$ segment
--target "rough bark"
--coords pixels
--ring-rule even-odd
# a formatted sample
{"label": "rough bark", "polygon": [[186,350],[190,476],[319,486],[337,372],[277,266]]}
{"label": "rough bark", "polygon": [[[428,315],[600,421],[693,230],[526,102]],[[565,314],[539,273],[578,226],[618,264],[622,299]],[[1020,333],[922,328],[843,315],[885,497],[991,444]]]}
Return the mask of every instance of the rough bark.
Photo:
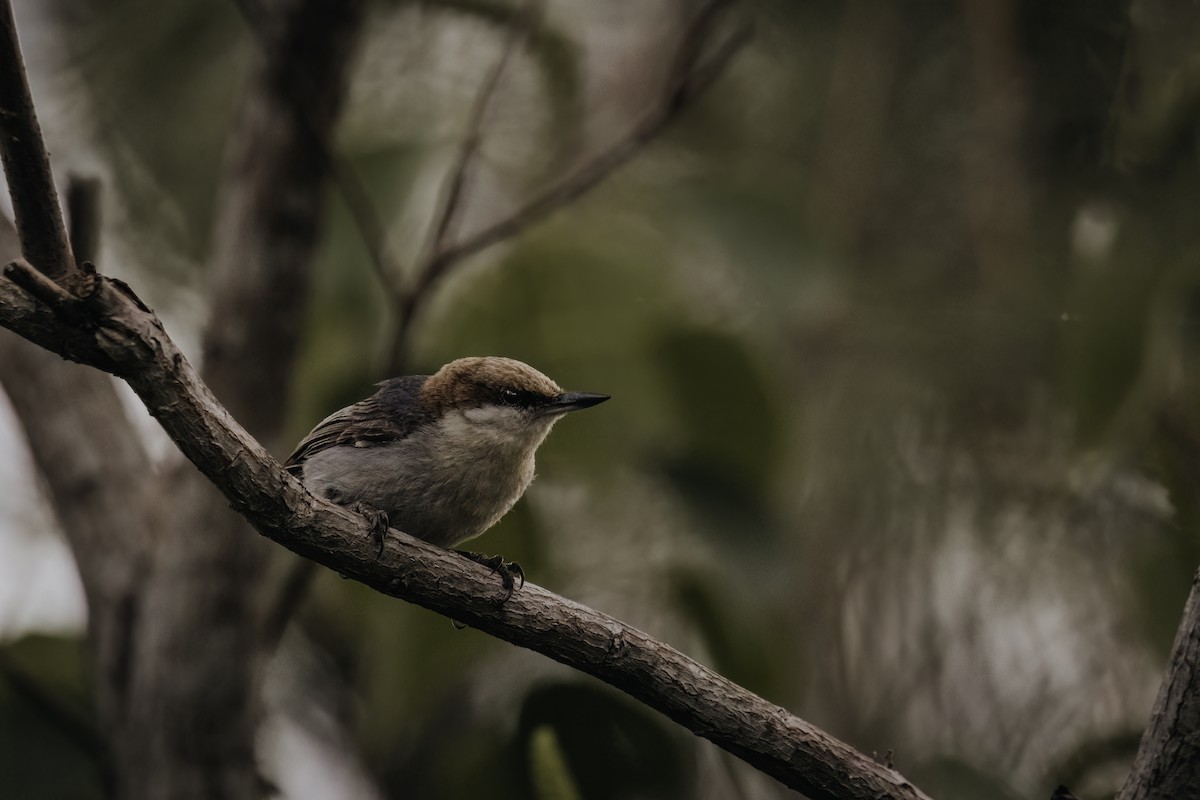
{"label": "rough bark", "polygon": [[[362,20],[362,3],[342,0],[274,0],[251,14],[257,53],[231,133],[217,207],[210,265],[210,320],[205,331],[203,378],[222,402],[263,442],[277,438],[291,387],[292,367],[306,308],[312,261],[323,214],[327,150],[344,96],[350,50]],[[162,535],[143,603],[156,611],[145,617],[139,635],[129,737],[134,742],[119,773],[128,781],[127,796],[149,798],[255,797],[262,791],[254,754],[261,709],[261,671],[276,639],[262,635],[264,607],[272,596],[269,543],[248,534],[248,528],[193,465],[182,461],[167,471],[160,487]]]}
{"label": "rough bark", "polygon": [[1194,578],[1167,670],[1130,774],[1117,796],[1117,800],[1169,800],[1173,798],[1200,797],[1200,572]]}
{"label": "rough bark", "polygon": [[[126,380],[183,453],[261,533],[300,554],[385,593],[417,603],[606,680],[812,798],[920,798],[925,796],[896,773],[644,634],[606,616],[528,585],[502,606],[499,582],[482,566],[394,531],[378,558],[364,519],[312,497],[230,416],[167,335],[158,319],[120,281],[92,279],[91,290],[77,298],[23,261],[5,267],[0,283],[0,323],[53,352],[116,374]],[[145,796],[237,796],[247,790],[241,777],[213,775],[224,763],[181,763],[202,757],[237,758],[237,752],[198,748],[185,734],[215,738],[231,735],[227,720],[207,716],[197,705],[211,700],[198,680],[205,678],[184,661],[195,649],[177,655],[169,664],[171,678],[190,692],[191,704],[178,709],[188,724],[161,733],[185,751],[171,754],[186,773],[153,780],[141,776],[137,789]],[[217,631],[190,629],[189,635],[209,646]],[[4,140],[10,158],[20,158],[22,145]],[[166,687],[167,698],[190,694]],[[200,560],[209,557],[203,547],[191,552]],[[166,558],[187,561],[181,549]],[[215,731],[196,727],[210,723],[220,725]],[[141,764],[142,769],[161,770],[161,765]]]}
{"label": "rough bark", "polygon": [[22,426],[35,463],[44,479],[52,506],[79,568],[88,607],[88,632],[97,674],[98,705],[106,726],[119,725],[128,692],[131,638],[137,621],[138,598],[134,587],[146,571],[153,533],[146,509],[144,487],[150,464],[109,377],[79,365],[71,364],[7,332],[0,336],[0,380]]}
{"label": "rough bark", "polygon": [[[70,364],[7,334],[0,341],[0,375],[16,409],[77,561],[86,592],[101,719],[112,747],[118,794],[127,797],[255,797],[262,789],[254,758],[259,668],[274,639],[262,636],[259,607],[269,546],[252,535],[201,475],[185,461],[157,482],[108,377]],[[206,378],[260,437],[275,436],[290,385],[290,371],[308,289],[308,269],[320,225],[327,147],[343,97],[350,45],[361,21],[362,3],[331,0],[277,0],[254,9],[258,52],[231,138],[213,242],[213,317],[205,336]],[[72,296],[87,296],[95,279],[74,265],[16,43],[10,6],[2,4],[0,59],[0,132],[5,136],[4,160],[21,234],[20,250],[11,227],[0,238],[8,259],[25,256],[69,290],[57,308],[78,308]],[[73,212],[72,227],[84,234],[94,220]]]}
{"label": "rough bark", "polygon": [[[111,378],[90,368],[69,363],[7,331],[0,334],[0,381],[22,426],[33,460],[44,480],[51,505],[78,566],[88,606],[88,639],[93,658],[98,713],[110,741],[120,742],[128,697],[132,639],[138,620],[137,582],[146,573],[153,534],[143,492],[150,463],[126,414]],[[0,253],[9,258],[18,256],[15,231],[6,221],[0,225]]]}
{"label": "rough bark", "polygon": [[[27,259],[52,279],[69,285],[77,270],[70,249],[47,154],[44,148],[23,149],[18,156],[12,147],[0,148],[0,155],[14,202],[14,215],[22,251]],[[20,53],[11,3],[0,4],[0,99],[0,135],[9,143],[42,142],[41,131],[34,111],[23,60]]]}
{"label": "rough bark", "polygon": [[[110,377],[68,362],[7,332],[0,336],[0,381],[14,409],[60,525],[78,567],[88,606],[88,639],[94,659],[97,712],[112,742],[121,742],[126,718],[134,636],[139,616],[138,582],[146,572],[154,534],[144,492],[150,463]],[[75,268],[44,149],[29,158],[18,157],[10,142],[41,142],[15,37],[10,7],[5,3],[0,9],[0,133],[6,140],[4,165],[11,184],[21,185],[20,196],[13,199],[24,236],[6,220],[0,220],[0,257],[5,261],[20,257],[23,246],[40,260],[46,274],[53,274],[76,291],[91,283]]]}
{"label": "rough bark", "polygon": [[[502,607],[500,582],[484,567],[395,531],[378,559],[364,519],[311,496],[265,452],[216,400],[155,319],[122,285],[105,280],[88,306],[88,320],[73,326],[10,281],[0,281],[0,323],[49,349],[111,371],[126,379],[175,443],[259,532],[300,554],[379,591],[413,602],[506,640],[534,650],[608,682],[810,797],[838,800],[926,797],[893,770],[878,764],[779,707],[769,703],[643,633],[602,614],[528,584]],[[32,268],[17,263],[6,268],[6,276]]]}
{"label": "rough bark", "polygon": [[[469,178],[473,146],[465,147],[450,174],[445,204],[435,216],[430,245],[413,268],[414,276],[409,286],[400,286],[395,279],[385,280],[392,295],[391,303],[397,326],[388,357],[388,371],[396,375],[405,361],[414,323],[438,284],[445,279],[455,265],[493,245],[513,237],[585,195],[626,164],[671,125],[720,76],[751,35],[750,25],[741,23],[725,34],[720,23],[735,4],[729,0],[707,0],[683,30],[666,75],[661,97],[618,139],[578,164],[503,217],[474,232],[455,240],[451,235],[464,182]],[[476,128],[482,121],[492,90],[485,82],[468,134],[468,142],[482,133]],[[502,59],[492,80],[498,78],[506,59]]]}
{"label": "rough bark", "polygon": [[[1130,773],[1117,796],[1117,800],[1169,800],[1173,798],[1200,797],[1200,571],[1193,578],[1190,592],[1176,636],[1167,668]],[[1189,421],[1191,416],[1184,406],[1168,404],[1160,413],[1157,421],[1159,437],[1170,449],[1170,454],[1191,491],[1200,490],[1200,434]]]}

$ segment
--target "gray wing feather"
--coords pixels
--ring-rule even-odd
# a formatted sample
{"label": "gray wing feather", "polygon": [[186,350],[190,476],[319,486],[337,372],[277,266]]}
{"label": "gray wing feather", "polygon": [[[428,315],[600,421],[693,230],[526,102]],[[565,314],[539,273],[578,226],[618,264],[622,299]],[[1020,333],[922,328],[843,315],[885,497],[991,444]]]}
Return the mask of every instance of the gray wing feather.
{"label": "gray wing feather", "polygon": [[381,382],[379,389],[373,396],[335,412],[324,419],[301,441],[283,466],[298,476],[305,460],[322,451],[339,446],[370,447],[401,440],[431,420],[429,415],[423,412],[419,403],[419,391],[427,376],[409,376]]}

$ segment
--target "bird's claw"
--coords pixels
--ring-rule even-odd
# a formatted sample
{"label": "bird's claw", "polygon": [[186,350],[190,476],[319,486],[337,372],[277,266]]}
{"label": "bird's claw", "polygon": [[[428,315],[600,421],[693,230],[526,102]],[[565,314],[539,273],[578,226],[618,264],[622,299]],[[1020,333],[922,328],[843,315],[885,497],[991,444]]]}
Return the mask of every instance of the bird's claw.
{"label": "bird's claw", "polygon": [[370,535],[372,541],[376,546],[376,561],[382,556],[387,533],[390,526],[390,521],[387,512],[381,511],[360,502],[356,502],[350,507],[353,511],[364,517],[371,526]]}
{"label": "bird's claw", "polygon": [[507,602],[515,591],[523,587],[525,579],[523,570],[519,563],[512,561],[505,561],[500,555],[487,556],[467,551],[458,550],[460,554],[479,564],[490,568],[492,572],[498,574],[501,580],[504,593],[498,604],[502,605]]}

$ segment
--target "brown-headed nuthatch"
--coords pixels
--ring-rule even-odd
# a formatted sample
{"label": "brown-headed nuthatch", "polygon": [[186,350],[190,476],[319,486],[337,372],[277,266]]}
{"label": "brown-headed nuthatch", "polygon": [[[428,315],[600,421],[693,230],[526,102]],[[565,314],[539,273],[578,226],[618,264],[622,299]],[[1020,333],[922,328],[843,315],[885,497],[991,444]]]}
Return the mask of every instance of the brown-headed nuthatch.
{"label": "brown-headed nuthatch", "polygon": [[[498,356],[455,359],[432,375],[407,376],[383,381],[374,395],[328,416],[305,437],[284,465],[313,493],[361,512],[372,520],[380,549],[388,525],[447,549],[482,533],[498,521],[524,493],[534,477],[535,452],[558,419],[567,412],[595,405],[609,399],[605,394],[564,392],[553,380],[520,361]],[[500,560],[475,558],[499,571],[509,594],[520,568]]]}

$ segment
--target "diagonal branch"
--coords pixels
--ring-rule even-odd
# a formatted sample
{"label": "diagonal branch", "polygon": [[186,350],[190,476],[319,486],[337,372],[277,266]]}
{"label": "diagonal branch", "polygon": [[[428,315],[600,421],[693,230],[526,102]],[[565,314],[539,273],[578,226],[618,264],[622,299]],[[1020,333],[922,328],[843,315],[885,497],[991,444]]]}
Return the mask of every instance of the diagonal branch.
{"label": "diagonal branch", "polygon": [[732,34],[705,62],[679,80],[674,89],[660,106],[650,111],[619,140],[576,168],[559,182],[544,190],[510,215],[441,252],[429,270],[432,274],[424,280],[430,285],[440,278],[440,272],[450,265],[520,232],[585,194],[622,166],[678,118],[679,114],[720,75],[731,58],[749,40],[750,28],[745,27]]}
{"label": "diagonal branch", "polygon": [[[366,10],[363,0],[263,0],[253,3],[259,43],[229,133],[216,199],[208,274],[210,317],[203,334],[203,378],[207,386],[257,438],[272,444],[281,430],[309,296],[313,262],[324,219],[330,141],[347,91],[349,65]],[[261,667],[276,642],[261,633],[265,604],[274,591],[272,566],[284,554],[248,532],[244,521],[228,509],[204,477],[178,458],[156,487],[165,511],[153,570],[143,586],[143,604],[151,610],[141,621],[137,657],[138,690],[128,714],[131,746],[122,752],[122,774],[130,796],[185,798],[247,798],[256,796],[255,743],[261,712]]]}
{"label": "diagonal branch", "polygon": [[[28,285],[34,268],[18,260],[7,265],[0,280],[0,323],[45,348],[124,378],[183,453],[259,532],[301,555],[387,594],[406,599],[605,680],[785,783],[815,798],[924,798],[894,770],[877,764],[836,739],[727,680],[671,648],[614,619],[528,584],[504,605],[496,605],[501,591],[485,567],[395,531],[378,557],[361,517],[310,496],[223,408],[167,334],[156,316],[121,282],[98,278],[87,299],[63,299],[57,308],[43,304],[11,278],[23,274]],[[23,148],[39,148],[41,143],[2,141],[10,159],[21,158]]]}
{"label": "diagonal branch", "polygon": [[[1159,798],[1196,797],[1200,788],[1200,666],[1200,571],[1194,576],[1162,682],[1130,772],[1117,795],[1118,800],[1155,800]],[[1156,434],[1166,450],[1166,455],[1186,492],[1194,497],[1200,488],[1200,433],[1191,421],[1190,406],[1176,399],[1166,403],[1156,416]]]}
{"label": "diagonal branch", "polygon": [[[87,597],[88,631],[96,679],[96,698],[103,720],[116,720],[127,699],[137,606],[135,589],[144,577],[154,531],[144,509],[150,460],[110,377],[70,363],[7,332],[0,335],[0,384],[9,398],[63,534],[70,547]],[[40,272],[30,268],[23,272],[25,289],[60,313],[69,315],[76,298]],[[0,217],[0,260],[20,256],[20,243],[14,226]],[[95,220],[96,210],[86,201],[77,204],[73,221]]]}
{"label": "diagonal branch", "polygon": [[[527,0],[510,24],[501,54],[481,85],[469,114],[464,137],[455,161],[449,171],[427,235],[428,242],[421,249],[415,269],[419,281],[450,243],[451,235],[463,206],[465,190],[483,140],[485,125],[513,58],[524,48],[541,19],[544,9],[544,0]],[[401,285],[389,285],[393,308],[396,331],[389,344],[386,369],[389,374],[404,372],[404,363],[411,327],[408,322],[416,313],[418,307],[429,294],[427,289],[415,294]]]}
{"label": "diagonal branch", "polygon": [[[815,800],[854,800],[884,797],[915,800],[926,797],[891,768],[880,765],[809,724],[731,682],[666,645],[610,617],[528,584],[505,604],[497,603],[503,592],[485,567],[394,530],[378,556],[362,517],[309,495],[224,409],[168,335],[158,319],[123,282],[96,277],[87,298],[66,298],[53,308],[20,288],[31,283],[34,268],[18,260],[7,265],[0,280],[0,324],[53,352],[124,378],[183,453],[260,533],[301,555],[384,593],[413,602],[581,670],[615,686]],[[9,161],[22,158],[27,148],[40,149],[40,142],[0,141]]]}
{"label": "diagonal branch", "polygon": [[14,213],[22,251],[28,260],[52,280],[63,282],[77,274],[58,200],[47,153],[42,145],[41,131],[34,109],[10,2],[0,3],[0,134],[6,142],[0,154],[13,198]]}
{"label": "diagonal branch", "polygon": [[[258,778],[254,758],[259,670],[272,641],[263,638],[257,626],[269,559],[283,554],[247,532],[244,523],[227,509],[207,481],[186,463],[154,476],[127,425],[111,380],[6,335],[0,342],[0,374],[26,427],[32,452],[50,487],[87,591],[101,720],[109,733],[122,797],[257,797]],[[214,315],[204,338],[207,382],[264,439],[278,432],[308,292],[309,267],[320,227],[325,170],[324,147],[345,95],[346,69],[365,6],[360,0],[270,0],[256,6],[264,45],[252,71],[229,143],[214,229],[211,277]],[[54,316],[98,336],[115,335],[94,326],[93,311],[105,302],[129,303],[140,313],[147,313],[118,282],[101,282],[86,268],[72,274],[89,281],[92,292],[80,292],[34,258],[62,237],[63,226],[46,163],[46,181],[32,180],[30,166],[47,162],[27,87],[19,80],[19,57],[10,25],[5,77],[0,78],[0,109],[9,110],[2,146],[16,215],[32,233],[22,243],[27,262],[8,272]],[[85,252],[89,237],[84,224],[74,229]],[[72,221],[87,222],[86,198]]]}
{"label": "diagonal branch", "polygon": [[446,248],[452,228],[461,209],[464,189],[482,143],[485,125],[509,66],[515,55],[522,50],[540,19],[543,11],[544,0],[528,0],[510,27],[501,55],[482,85],[469,115],[467,131],[455,163],[449,173],[440,209],[434,216],[428,250],[434,255]]}
{"label": "diagonal branch", "polygon": [[[617,620],[529,584],[500,606],[501,587],[485,567],[394,530],[378,559],[364,519],[310,495],[238,425],[212,395],[154,317],[127,288],[104,279],[88,304],[88,324],[71,324],[6,280],[0,280],[0,323],[44,347],[109,370],[125,379],[188,459],[196,465],[259,532],[295,552],[384,593],[410,601],[595,676],[633,696],[770,775],[817,800],[852,800],[887,797],[917,800],[926,797],[895,772],[645,634]],[[5,276],[31,268],[16,261],[5,268]]]}
{"label": "diagonal branch", "polygon": [[741,23],[717,45],[709,47],[718,23],[733,4],[732,0],[710,0],[685,29],[676,50],[660,101],[615,142],[577,166],[561,179],[545,188],[502,219],[452,244],[443,237],[441,246],[431,248],[415,270],[416,276],[407,291],[400,295],[395,305],[398,329],[392,347],[392,364],[398,363],[416,318],[434,287],[461,261],[495,244],[513,237],[584,195],[619,169],[672,124],[724,71],[735,54],[749,41],[752,31],[748,23]]}

